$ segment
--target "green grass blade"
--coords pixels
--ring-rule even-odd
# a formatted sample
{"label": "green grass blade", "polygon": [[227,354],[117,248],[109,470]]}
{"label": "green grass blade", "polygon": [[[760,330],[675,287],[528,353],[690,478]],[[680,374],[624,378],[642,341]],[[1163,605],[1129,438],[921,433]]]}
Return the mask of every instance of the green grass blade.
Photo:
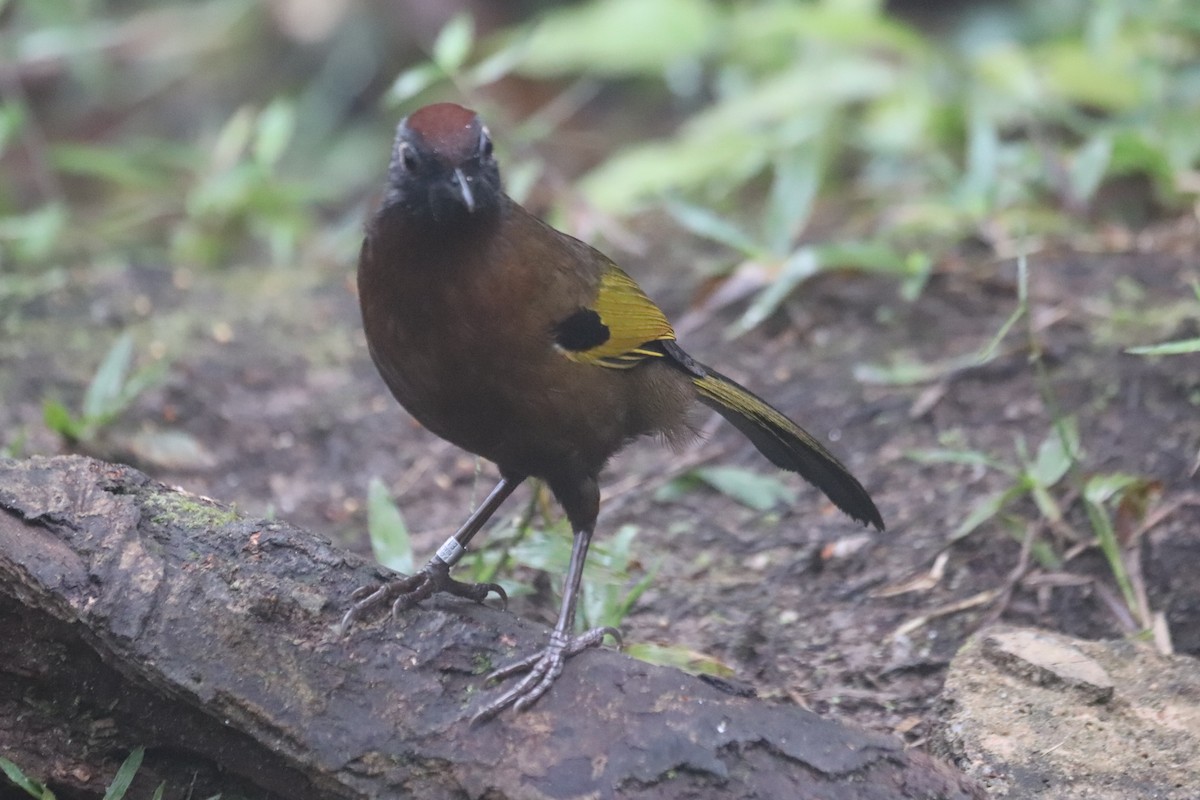
{"label": "green grass blade", "polygon": [[119,769],[104,795],[103,800],[122,800],[129,788],[136,774],[142,763],[144,755],[144,747],[137,747],[129,755]]}
{"label": "green grass blade", "polygon": [[33,797],[43,800],[55,800],[54,794],[40,783],[27,777],[18,766],[7,758],[0,757],[0,769],[13,783]]}

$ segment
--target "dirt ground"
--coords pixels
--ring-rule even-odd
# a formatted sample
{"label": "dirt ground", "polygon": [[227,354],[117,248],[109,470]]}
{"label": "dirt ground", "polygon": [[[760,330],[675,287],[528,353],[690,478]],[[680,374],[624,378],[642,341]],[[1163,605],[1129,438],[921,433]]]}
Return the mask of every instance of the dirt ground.
{"label": "dirt ground", "polygon": [[[939,447],[970,449],[1012,461],[1020,437],[1033,452],[1052,427],[1030,357],[1025,324],[1018,324],[992,363],[955,374],[938,387],[869,385],[856,379],[855,368],[905,357],[928,363],[975,352],[992,338],[1017,304],[1015,264],[948,255],[916,302],[901,300],[894,280],[865,274],[833,273],[808,283],[767,326],[735,340],[722,336],[732,314],[720,314],[681,338],[691,353],[758,391],[831,446],[871,491],[889,527],[849,555],[829,557],[825,547],[839,543],[849,551],[863,531],[792,475],[800,499],[792,507],[757,513],[714,491],[695,490],[672,502],[654,498],[660,485],[699,463],[727,463],[772,470],[734,430],[697,416],[712,437],[679,454],[648,440],[619,455],[608,469],[600,535],[635,523],[640,570],[658,566],[657,577],[623,624],[626,640],[684,646],[723,662],[760,694],[922,741],[947,662],[967,636],[992,619],[1034,624],[1089,638],[1121,637],[1112,576],[1096,548],[1085,550],[1035,587],[1019,585],[1011,598],[944,615],[898,636],[899,627],[933,610],[1004,585],[1022,553],[1010,526],[991,522],[951,547],[941,577],[902,595],[882,591],[928,573],[952,532],[982,497],[1007,485],[1004,474],[971,466],[917,463],[910,451]],[[391,399],[367,357],[353,291],[352,264],[336,262],[278,270],[241,269],[187,274],[152,264],[70,276],[61,290],[0,305],[9,334],[0,340],[0,444],[29,455],[68,449],[41,421],[43,399],[58,396],[72,408],[117,332],[132,326],[142,361],[158,352],[171,362],[165,382],[144,394],[89,452],[135,464],[159,480],[236,504],[247,513],[282,516],[367,553],[365,498],[369,478],[383,477],[412,527],[417,558],[424,558],[453,530],[487,489],[495,471],[420,429]],[[1196,492],[1200,356],[1146,358],[1123,353],[1128,345],[1196,335],[1198,304],[1188,285],[1200,275],[1200,231],[1194,221],[1167,225],[1129,240],[1119,254],[1053,248],[1030,256],[1032,316],[1056,404],[1079,420],[1085,472],[1128,472],[1161,483],[1160,508]],[[1184,502],[1141,539],[1142,566],[1152,607],[1165,612],[1177,650],[1200,655],[1200,592],[1194,584],[1200,557],[1200,507]],[[617,257],[676,320],[686,312],[697,282],[675,230],[646,226],[647,255]],[[513,600],[512,612],[550,622],[556,610],[550,579],[523,568],[511,577],[541,590]],[[1038,529],[1045,542],[1061,535],[1044,529],[1033,503],[1024,498],[1010,509],[1017,529]],[[1089,531],[1081,505],[1064,489],[1071,529]],[[525,507],[527,488],[503,512],[502,526]],[[191,439],[164,444],[163,431],[183,431]]]}

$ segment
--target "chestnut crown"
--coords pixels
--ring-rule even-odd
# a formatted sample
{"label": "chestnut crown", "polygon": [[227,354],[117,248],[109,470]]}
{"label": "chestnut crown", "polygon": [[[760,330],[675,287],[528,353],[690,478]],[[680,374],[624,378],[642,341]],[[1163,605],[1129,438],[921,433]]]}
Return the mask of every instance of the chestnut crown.
{"label": "chestnut crown", "polygon": [[436,224],[464,221],[474,217],[485,217],[497,210],[502,193],[502,186],[489,132],[474,111],[452,103],[441,103],[422,107],[399,123],[390,160],[384,209],[400,206],[408,214]]}

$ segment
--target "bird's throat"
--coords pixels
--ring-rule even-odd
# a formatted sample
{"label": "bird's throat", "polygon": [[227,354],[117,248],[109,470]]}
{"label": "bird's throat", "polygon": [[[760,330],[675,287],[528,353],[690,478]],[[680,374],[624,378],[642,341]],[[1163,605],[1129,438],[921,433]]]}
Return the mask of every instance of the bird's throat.
{"label": "bird's throat", "polygon": [[472,213],[461,207],[434,213],[428,209],[416,213],[401,203],[382,206],[368,232],[378,248],[400,257],[415,268],[425,265],[435,269],[447,260],[461,261],[460,255],[479,247],[480,243],[496,231],[500,216],[497,209],[479,209]]}

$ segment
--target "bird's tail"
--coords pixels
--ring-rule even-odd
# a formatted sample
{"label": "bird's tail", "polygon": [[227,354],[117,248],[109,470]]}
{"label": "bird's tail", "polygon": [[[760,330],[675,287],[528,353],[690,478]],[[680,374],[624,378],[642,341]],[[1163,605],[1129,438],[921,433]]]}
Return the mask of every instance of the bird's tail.
{"label": "bird's tail", "polygon": [[732,380],[711,369],[688,359],[698,369],[693,372],[693,380],[701,401],[718,412],[747,437],[776,466],[799,474],[822,491],[837,507],[854,519],[871,524],[881,531],[885,528],[882,518],[866,490],[848,470],[812,436],[766,402]]}

